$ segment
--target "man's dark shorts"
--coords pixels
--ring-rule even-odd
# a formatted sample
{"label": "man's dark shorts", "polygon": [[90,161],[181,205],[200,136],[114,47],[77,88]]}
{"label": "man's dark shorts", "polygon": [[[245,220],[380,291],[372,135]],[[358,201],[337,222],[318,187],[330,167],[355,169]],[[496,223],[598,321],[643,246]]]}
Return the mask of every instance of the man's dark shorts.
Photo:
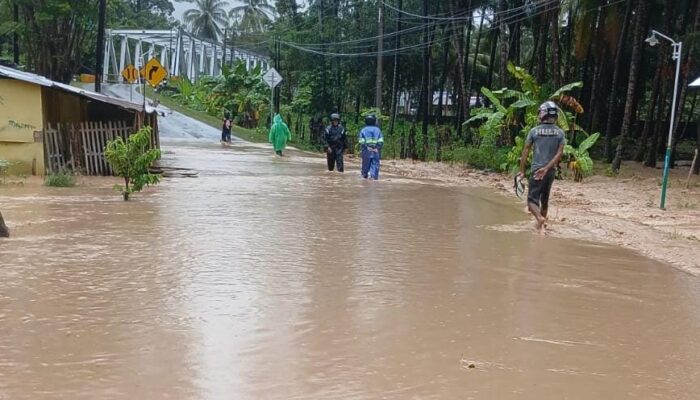
{"label": "man's dark shorts", "polygon": [[556,173],[555,169],[551,169],[543,178],[542,180],[534,180],[534,171],[529,181],[528,198],[528,202],[536,205],[542,210],[546,210],[548,207],[548,203],[552,185],[554,181]]}

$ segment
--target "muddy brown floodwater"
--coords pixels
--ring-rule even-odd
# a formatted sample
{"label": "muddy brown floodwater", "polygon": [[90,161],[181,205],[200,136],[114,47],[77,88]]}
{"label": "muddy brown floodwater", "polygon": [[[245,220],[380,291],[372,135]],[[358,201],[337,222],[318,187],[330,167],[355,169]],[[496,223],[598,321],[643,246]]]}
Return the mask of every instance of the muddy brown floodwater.
{"label": "muddy brown floodwater", "polygon": [[523,220],[522,206],[484,190],[443,186],[391,177],[373,184],[359,180],[355,170],[342,175],[324,173],[324,160],[292,152],[284,159],[272,158],[269,150],[243,144],[229,148],[181,143],[165,146],[164,163],[198,169],[198,178],[171,178],[124,204],[107,183],[70,189],[7,186],[0,188],[0,205],[14,236],[0,243],[0,399],[590,399],[697,399],[700,381],[700,280],[626,250],[535,235],[529,232],[504,232],[487,227]]}

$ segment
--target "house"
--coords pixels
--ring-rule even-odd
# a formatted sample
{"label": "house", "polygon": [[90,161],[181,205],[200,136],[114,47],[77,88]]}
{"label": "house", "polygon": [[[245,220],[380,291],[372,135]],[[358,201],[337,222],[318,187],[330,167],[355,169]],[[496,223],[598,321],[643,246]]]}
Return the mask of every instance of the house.
{"label": "house", "polygon": [[[419,93],[407,91],[400,93],[398,101],[398,113],[405,115],[416,115],[420,100]],[[455,106],[453,103],[454,96],[451,92],[446,91],[442,93],[442,116],[455,116]],[[432,107],[434,112],[436,108],[440,106],[440,92],[434,91],[432,98]],[[479,107],[482,103],[482,99],[478,96],[470,96],[470,107]]]}
{"label": "house", "polygon": [[689,85],[690,87],[699,88],[700,88],[700,78],[698,78]]}
{"label": "house", "polygon": [[104,160],[104,144],[118,135],[125,138],[144,124],[153,127],[153,146],[159,147],[157,117],[154,108],[78,88],[50,80],[38,75],[0,66],[0,158],[12,162],[9,173],[40,175],[59,168],[72,168],[90,174],[105,174],[112,173]]}

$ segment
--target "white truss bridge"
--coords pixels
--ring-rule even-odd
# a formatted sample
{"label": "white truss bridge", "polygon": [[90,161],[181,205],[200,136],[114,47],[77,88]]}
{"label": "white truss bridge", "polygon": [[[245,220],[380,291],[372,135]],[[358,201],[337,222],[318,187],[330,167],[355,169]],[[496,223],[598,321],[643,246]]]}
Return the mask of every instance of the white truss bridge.
{"label": "white truss bridge", "polygon": [[103,82],[122,82],[121,73],[130,63],[140,70],[142,66],[152,58],[156,57],[168,71],[169,77],[174,76],[186,77],[194,83],[200,76],[218,76],[221,72],[221,67],[224,62],[231,63],[235,60],[243,60],[249,70],[259,65],[264,72],[269,68],[270,62],[266,57],[241,49],[237,49],[231,43],[226,45],[197,37],[181,29],[171,30],[106,30],[105,53],[103,67]]}

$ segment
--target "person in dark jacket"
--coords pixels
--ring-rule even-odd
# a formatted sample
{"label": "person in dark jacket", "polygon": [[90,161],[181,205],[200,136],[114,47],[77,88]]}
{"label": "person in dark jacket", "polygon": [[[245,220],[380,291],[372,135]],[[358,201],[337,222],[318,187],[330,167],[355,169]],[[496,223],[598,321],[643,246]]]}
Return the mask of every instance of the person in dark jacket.
{"label": "person in dark jacket", "polygon": [[324,139],[326,150],[328,171],[332,171],[337,167],[337,172],[344,172],[344,159],[343,161],[344,152],[347,147],[347,133],[344,127],[340,123],[340,114],[334,113],[330,115],[331,124],[325,128]]}

